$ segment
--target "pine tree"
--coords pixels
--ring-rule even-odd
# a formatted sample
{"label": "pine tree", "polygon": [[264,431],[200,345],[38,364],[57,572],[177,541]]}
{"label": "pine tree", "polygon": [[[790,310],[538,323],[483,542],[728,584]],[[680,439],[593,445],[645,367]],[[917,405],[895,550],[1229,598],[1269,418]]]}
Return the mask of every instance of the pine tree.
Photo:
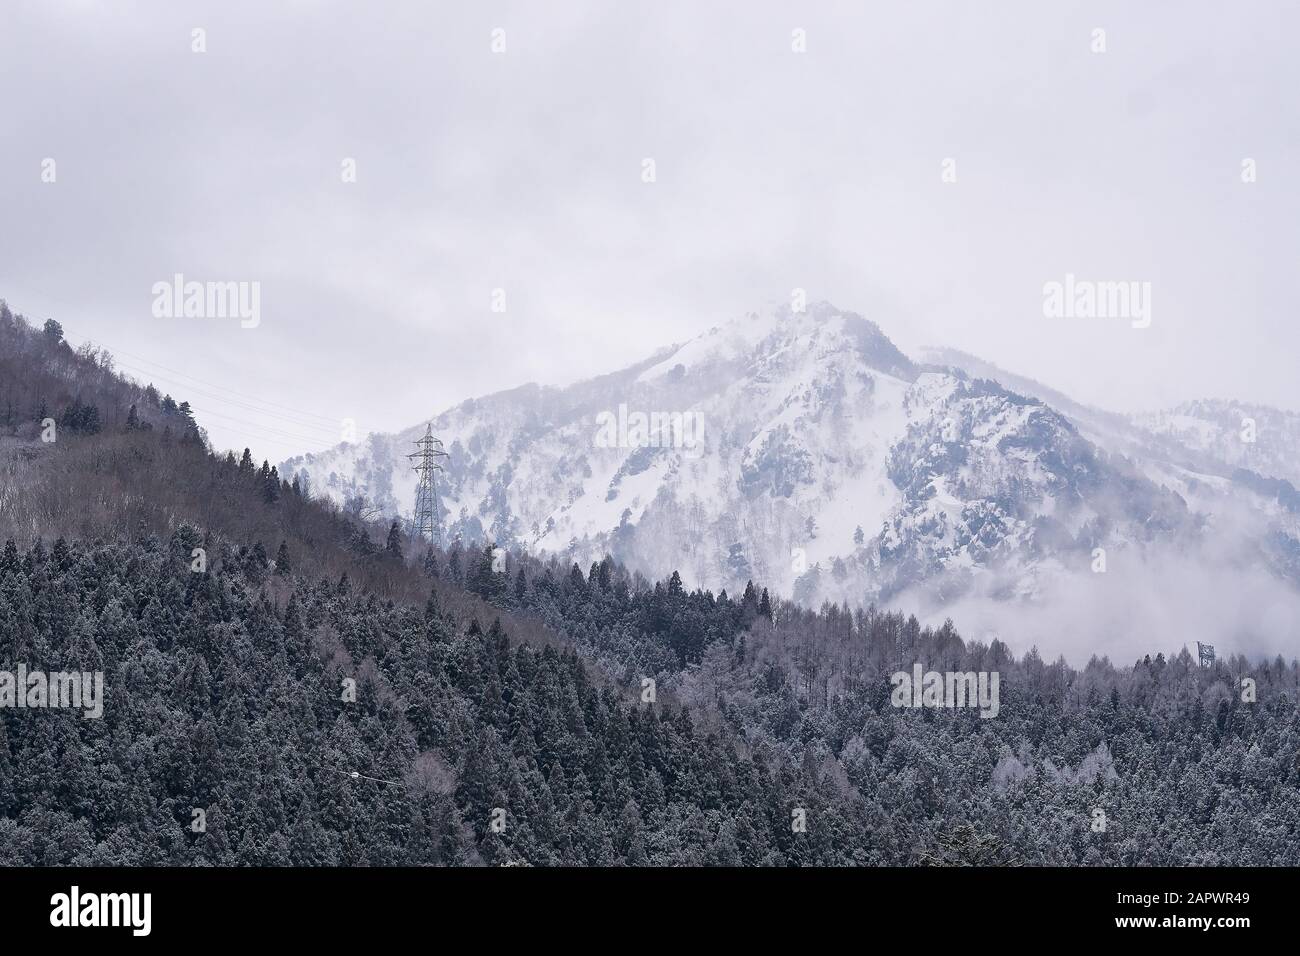
{"label": "pine tree", "polygon": [[3,554],[0,558],[0,574],[16,571],[21,564],[16,545],[13,539],[8,539],[5,544]]}
{"label": "pine tree", "polygon": [[389,557],[399,561],[403,559],[402,534],[398,520],[393,520],[388,531],[386,547],[386,553]]}
{"label": "pine tree", "polygon": [[275,573],[280,576],[286,576],[290,574],[292,570],[290,558],[286,542],[282,541],[277,552],[275,560]]}
{"label": "pine tree", "polygon": [[260,478],[263,500],[269,504],[274,504],[279,501],[281,493],[280,480],[275,467],[268,468],[264,461]]}
{"label": "pine tree", "polygon": [[507,592],[507,580],[504,573],[496,571],[496,546],[490,543],[484,546],[476,564],[470,571],[467,582],[467,588],[492,603],[500,603]]}

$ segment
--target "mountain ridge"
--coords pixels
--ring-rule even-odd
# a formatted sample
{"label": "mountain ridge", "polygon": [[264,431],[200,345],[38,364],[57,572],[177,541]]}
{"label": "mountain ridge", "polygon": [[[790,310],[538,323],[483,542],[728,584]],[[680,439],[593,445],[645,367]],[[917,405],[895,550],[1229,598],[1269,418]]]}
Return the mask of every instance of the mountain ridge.
{"label": "mountain ridge", "polygon": [[[1237,473],[1262,456],[1233,461],[1214,442],[1184,443],[1174,428],[1082,405],[1051,389],[966,356],[964,365],[914,360],[900,351],[875,321],[819,301],[800,313],[787,306],[750,312],[626,368],[556,389],[520,387],[456,405],[429,420],[451,455],[442,487],[448,538],[495,543],[592,562],[607,553],[652,578],[677,568],[691,585],[734,589],[755,578],[802,602],[906,602],[935,611],[965,595],[1038,601],[1061,579],[1081,577],[1119,560],[1128,574],[1154,556],[1187,561],[1210,549],[1236,573],[1261,573],[1293,584],[1300,534],[1286,489],[1267,484],[1290,458],[1290,444],[1277,450],[1253,480]],[[394,518],[409,515],[416,481],[403,458],[423,423],[400,432],[285,461],[280,470],[341,501],[358,495]],[[596,418],[623,409],[668,421],[689,412],[704,425],[689,449],[673,434],[635,436],[622,447],[600,447]]]}

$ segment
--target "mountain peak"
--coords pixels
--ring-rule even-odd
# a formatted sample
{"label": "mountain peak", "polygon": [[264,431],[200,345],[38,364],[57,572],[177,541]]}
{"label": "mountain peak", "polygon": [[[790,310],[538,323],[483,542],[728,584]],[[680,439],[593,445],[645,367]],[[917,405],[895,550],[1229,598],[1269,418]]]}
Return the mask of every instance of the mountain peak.
{"label": "mountain peak", "polygon": [[824,357],[839,352],[849,352],[868,368],[911,382],[918,374],[917,367],[888,337],[876,323],[855,312],[840,309],[828,301],[818,300],[800,309],[787,302],[744,314],[691,339],[674,348],[659,361],[642,372],[638,380],[648,382],[667,374],[735,365],[747,367],[790,351],[801,352],[812,349]]}
{"label": "mountain peak", "polygon": [[[1300,541],[1290,527],[1289,490],[1234,480],[1232,465],[1281,479],[1297,445],[1271,439],[1281,426],[1261,416],[1258,425],[1269,441],[1246,445],[1237,438],[1238,422],[1209,423],[1187,414],[1143,429],[961,355],[948,365],[916,365],[872,320],[820,300],[798,310],[787,303],[742,315],[635,365],[563,388],[525,388],[451,408],[433,421],[451,456],[440,484],[448,538],[517,546],[586,563],[609,554],[644,574],[675,568],[693,585],[732,589],[753,578],[807,603],[906,599],[921,607],[969,595],[972,600],[1039,599],[1066,581],[1094,581],[1096,554],[1107,552],[1133,575],[1146,552],[1185,556],[1197,547],[1212,514],[1231,503],[1262,526],[1250,535],[1279,543],[1263,556],[1273,573],[1300,575]],[[286,477],[306,468],[312,488],[342,500],[361,494],[391,516],[410,516],[415,490],[406,444],[388,435],[283,469]],[[1236,459],[1216,450],[1230,439],[1239,447]]]}

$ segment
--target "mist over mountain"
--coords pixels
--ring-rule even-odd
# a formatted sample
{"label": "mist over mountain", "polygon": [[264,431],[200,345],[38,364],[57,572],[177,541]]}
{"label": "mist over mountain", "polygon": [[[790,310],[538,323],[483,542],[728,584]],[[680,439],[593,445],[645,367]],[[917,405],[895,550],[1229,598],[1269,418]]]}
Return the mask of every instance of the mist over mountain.
{"label": "mist over mountain", "polygon": [[[1287,646],[1300,613],[1300,501],[1290,480],[1300,472],[1300,415],[1225,402],[1195,402],[1166,413],[1125,415],[1087,407],[1050,388],[961,353],[932,350],[916,360],[902,353],[874,322],[821,301],[798,312],[787,305],[745,315],[630,367],[562,388],[528,385],[466,401],[429,419],[451,456],[440,489],[447,539],[515,547],[587,563],[608,554],[652,579],[676,568],[689,585],[734,591],[753,578],[811,607],[825,601],[892,606],[937,622],[961,607],[971,634],[1078,655],[1125,650],[1132,633],[1154,629],[1269,654]],[[410,518],[417,479],[406,458],[424,424],[283,462],[279,471],[342,503],[359,499],[393,517]],[[1108,623],[1084,626],[1077,609],[1092,606]]]}

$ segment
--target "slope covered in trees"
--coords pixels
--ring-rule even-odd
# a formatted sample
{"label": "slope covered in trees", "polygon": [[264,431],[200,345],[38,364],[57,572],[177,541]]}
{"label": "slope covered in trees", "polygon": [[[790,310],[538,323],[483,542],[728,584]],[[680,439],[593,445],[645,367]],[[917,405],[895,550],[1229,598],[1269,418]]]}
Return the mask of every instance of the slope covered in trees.
{"label": "slope covered in trees", "polygon": [[[761,619],[747,632],[748,662],[724,638],[677,681],[682,697],[712,702],[690,710],[634,702],[592,677],[574,652],[510,644],[500,624],[456,620],[433,599],[422,608],[381,600],[342,583],[305,581],[235,551],[218,553],[206,574],[192,572],[188,553],[197,533],[185,526],[168,540],[5,548],[0,561],[0,666],[104,671],[108,693],[102,720],[85,720],[78,711],[0,712],[0,845],[7,860],[29,863],[529,863],[536,864],[1295,863],[1299,808],[1294,667],[1260,669],[1260,703],[1240,706],[1225,689],[1226,673],[1204,676],[1187,660],[1141,662],[1131,673],[1096,664],[1080,674],[1033,659],[1013,663],[1001,648],[962,644],[950,631],[930,632],[889,614],[861,642],[865,657],[894,654],[968,669],[995,666],[1003,675],[1000,716],[892,708],[888,683],[867,664],[860,683],[815,706],[800,694],[779,652],[780,628]],[[662,588],[668,613],[686,612],[685,597]],[[205,813],[206,831],[192,831],[195,809]],[[791,825],[801,809],[806,831]]]}
{"label": "slope covered in trees", "polygon": [[[645,587],[611,563],[560,574],[555,566],[520,558],[515,587],[495,599],[529,607],[621,682],[635,686],[637,674],[655,674],[661,686],[700,713],[717,714],[717,732],[769,767],[799,766],[802,773],[832,786],[863,858],[886,863],[951,862],[1154,865],[1270,864],[1300,861],[1300,667],[1295,660],[1250,661],[1240,654],[1202,668],[1185,649],[1168,660],[1160,652],[1120,667],[1095,658],[1083,669],[1042,661],[1034,651],[1017,660],[1002,643],[963,642],[951,624],[933,630],[902,614],[827,605],[815,613],[749,588],[739,600],[682,590],[676,581]],[[976,712],[893,707],[891,675],[919,664],[926,670],[999,673],[1001,706],[995,719],[984,719]],[[459,557],[452,567],[476,564]]]}
{"label": "slope covered in trees", "polygon": [[[1119,666],[1097,659],[1081,670],[961,639],[951,625],[931,630],[902,615],[828,605],[813,613],[750,587],[738,598],[684,589],[677,574],[653,585],[607,559],[583,570],[512,553],[414,548],[401,531],[316,499],[245,456],[214,455],[183,409],[115,376],[102,356],[68,349],[57,329],[38,331],[0,311],[0,499],[0,671],[102,670],[106,695],[100,720],[74,710],[0,708],[0,855],[14,863],[578,864],[1272,864],[1300,862],[1300,669],[1294,661],[1250,662],[1238,656],[1203,669],[1185,652]],[[996,671],[1001,677],[999,714],[893,707],[889,675],[919,663],[929,670]],[[42,443],[40,416],[74,424]]]}
{"label": "slope covered in trees", "polygon": [[[681,863],[836,862],[836,844],[799,841],[788,825],[789,805],[823,803],[818,784],[788,767],[774,776],[695,724],[688,712],[635,706],[593,683],[573,653],[510,645],[499,624],[462,626],[433,599],[422,609],[394,605],[343,585],[264,576],[261,562],[223,553],[204,575],[190,570],[191,529],[183,528],[166,544],[153,539],[83,548],[60,542],[21,553],[10,544],[0,560],[0,660],[46,669],[103,669],[109,690],[102,720],[85,720],[78,711],[2,712],[0,736],[0,853],[17,863],[395,864],[400,863]],[[204,811],[205,830],[193,832],[194,810]],[[347,700],[345,677],[356,681],[355,701]]]}

